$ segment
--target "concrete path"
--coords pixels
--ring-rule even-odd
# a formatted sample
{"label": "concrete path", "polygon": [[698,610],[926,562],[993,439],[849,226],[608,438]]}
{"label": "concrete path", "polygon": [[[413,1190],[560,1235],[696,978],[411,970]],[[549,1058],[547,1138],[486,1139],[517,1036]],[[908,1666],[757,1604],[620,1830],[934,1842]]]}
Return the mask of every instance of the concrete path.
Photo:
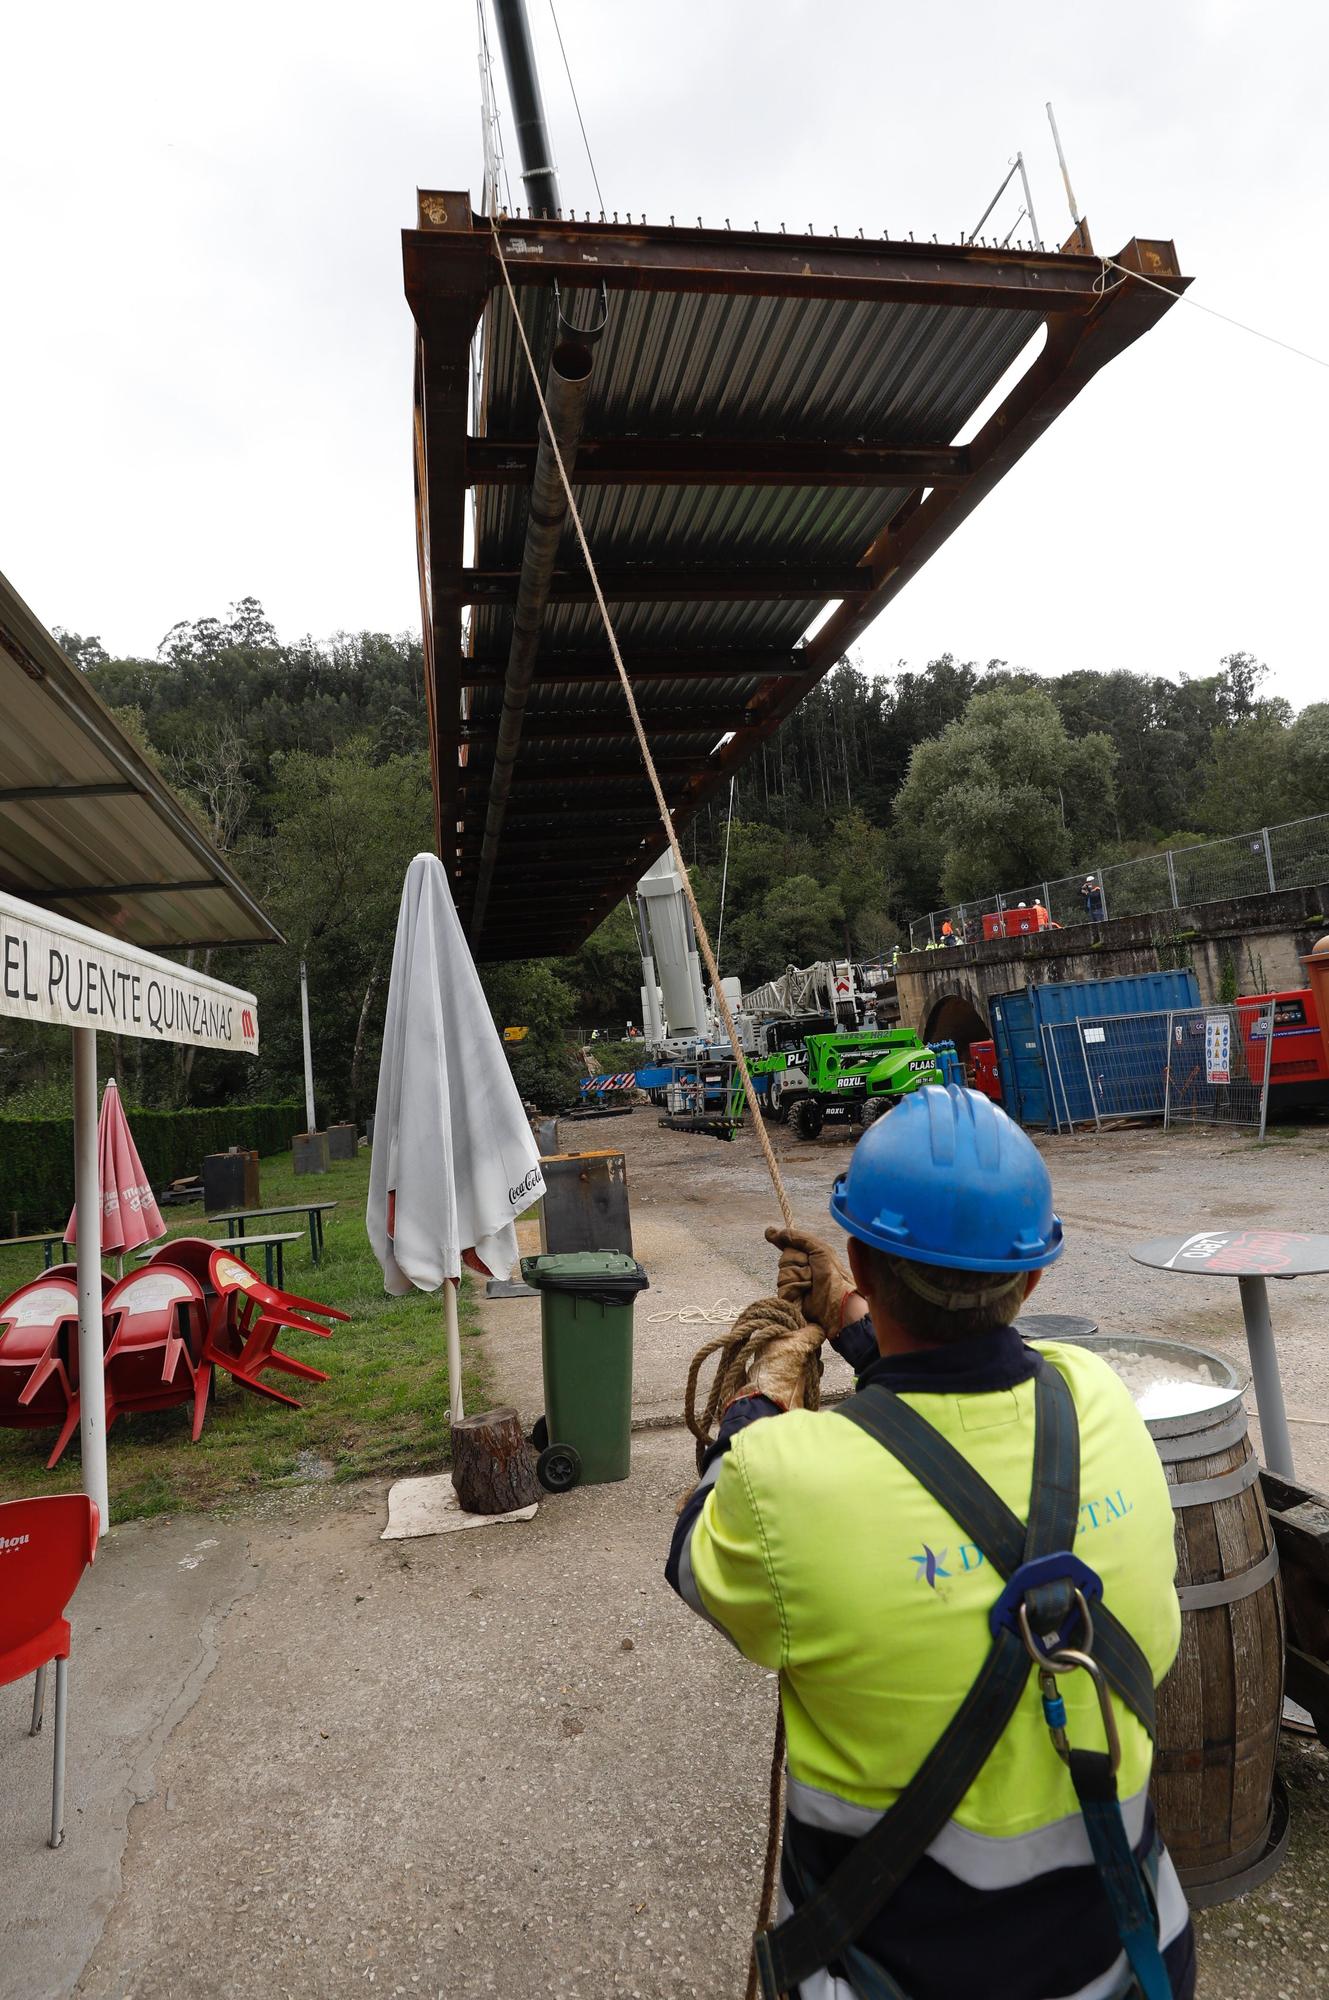
{"label": "concrete path", "polygon": [[177,1726],[192,1708],[217,1662],[220,1631],[234,1608],[254,1591],[259,1575],[246,1532],[205,1519],[128,1524],[106,1539],[75,1600],[71,1651],[66,1838],[59,1852],[48,1850],[54,1687],[49,1676],[45,1726],[35,1739],[28,1736],[32,1681],[0,1688],[0,1846],[4,1881],[0,1993],[15,2000],[46,2000],[72,1991],[117,1899],[129,1819],[133,1808],[161,1792],[158,1763]]}
{"label": "concrete path", "polygon": [[[72,1746],[74,1816],[64,1852],[44,1849],[45,1750],[17,1742],[24,1690],[3,1691],[6,1925],[0,1992],[19,2000],[76,1992],[93,2000],[180,2000],[180,1996],[308,2000],[355,1992],[480,1996],[710,1995],[739,1989],[761,1853],[773,1687],[672,1599],[659,1575],[677,1497],[690,1481],[690,1450],[677,1431],[639,1440],[631,1482],[550,1500],[533,1523],[403,1544],[379,1542],[385,1494],[378,1486],[350,1489],[279,1520],[124,1530],[109,1543],[78,1604],[79,1674]],[[199,1570],[178,1568],[206,1540]]]}

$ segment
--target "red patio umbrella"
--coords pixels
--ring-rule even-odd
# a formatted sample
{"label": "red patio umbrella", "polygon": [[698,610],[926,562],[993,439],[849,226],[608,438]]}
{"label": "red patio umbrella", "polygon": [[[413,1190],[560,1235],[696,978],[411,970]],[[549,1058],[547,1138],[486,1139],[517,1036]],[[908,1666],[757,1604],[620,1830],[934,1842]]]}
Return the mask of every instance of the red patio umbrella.
{"label": "red patio umbrella", "polygon": [[[138,1154],[114,1078],[107,1079],[99,1119],[99,1183],[101,1195],[101,1254],[118,1256],[166,1235],[165,1226]],[[77,1206],[71,1213],[64,1238],[68,1243],[76,1242]]]}

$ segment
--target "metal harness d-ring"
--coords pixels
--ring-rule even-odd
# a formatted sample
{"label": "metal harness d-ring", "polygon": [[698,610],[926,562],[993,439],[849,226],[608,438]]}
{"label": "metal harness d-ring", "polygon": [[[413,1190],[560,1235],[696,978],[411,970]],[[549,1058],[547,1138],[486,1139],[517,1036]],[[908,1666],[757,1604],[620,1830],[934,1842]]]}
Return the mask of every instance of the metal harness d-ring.
{"label": "metal harness d-ring", "polygon": [[1022,1639],[1038,1671],[1045,1716],[1055,1749],[1065,1762],[1070,1755],[1064,1702],[1057,1689],[1056,1677],[1081,1668],[1087,1672],[1094,1687],[1105,1732],[1110,1769],[1115,1774],[1121,1762],[1120,1736],[1106,1679],[1090,1651],[1093,1641],[1093,1622],[1089,1606],[1081,1590],[1074,1591],[1084,1628],[1080,1647],[1059,1646],[1055,1651],[1046,1651],[1032,1632],[1026,1603],[1020,1602],[1017,1613]]}

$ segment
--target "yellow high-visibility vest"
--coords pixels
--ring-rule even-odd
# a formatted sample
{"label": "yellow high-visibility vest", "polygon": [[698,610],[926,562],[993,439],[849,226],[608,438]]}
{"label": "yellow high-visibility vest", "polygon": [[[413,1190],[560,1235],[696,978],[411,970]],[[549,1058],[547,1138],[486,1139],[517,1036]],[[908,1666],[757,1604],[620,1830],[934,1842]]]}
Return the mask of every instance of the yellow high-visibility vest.
{"label": "yellow high-visibility vest", "polygon": [[[687,1559],[703,1608],[748,1657],[780,1672],[791,1779],[850,1807],[885,1808],[903,1790],[950,1721],[990,1650],[989,1614],[1003,1580],[939,1505],[879,1443],[832,1412],[793,1411],[752,1424],[736,1436],[692,1532]],[[1072,1345],[1047,1344],[1040,1350],[1072,1389],[1080,1429],[1081,1501],[1075,1553],[1102,1577],[1105,1601],[1145,1653],[1157,1685],[1175,1657],[1180,1637],[1171,1503],[1157,1452],[1125,1386],[1100,1357]],[[1033,1674],[1014,1720],[956,1810],[952,1826],[999,1840],[1019,1839],[1079,1812],[1069,1773],[1052,1746]],[[1033,1379],[1008,1389],[972,1394],[903,1392],[903,1399],[948,1439],[1022,1520],[1028,1517],[1034,1423]],[[1147,1733],[1133,1713],[1113,1697],[1122,1746],[1119,1793],[1126,1800],[1148,1785],[1152,1753]],[[1072,1746],[1102,1750],[1106,1737],[1089,1677],[1080,1672],[1061,1678]]]}

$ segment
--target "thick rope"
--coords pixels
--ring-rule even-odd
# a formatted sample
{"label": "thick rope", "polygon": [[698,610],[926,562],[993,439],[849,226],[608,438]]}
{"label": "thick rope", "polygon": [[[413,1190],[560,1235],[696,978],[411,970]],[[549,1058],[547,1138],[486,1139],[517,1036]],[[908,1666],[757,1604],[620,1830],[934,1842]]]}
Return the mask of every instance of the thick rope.
{"label": "thick rope", "polygon": [[572,520],[600,612],[643,760],[692,918],[701,953],[742,1081],[750,1114],[786,1228],[794,1227],[794,1217],[716,962],[649,745],[562,455],[550,421],[541,383],[518,306],[495,219],[492,224],[495,249],[520,340]]}
{"label": "thick rope", "polygon": [[[695,1439],[699,1473],[708,1447],[715,1442],[719,1419],[731,1398],[746,1382],[749,1362],[764,1348],[784,1338],[804,1324],[804,1314],[790,1301],[772,1296],[754,1301],[739,1314],[731,1329],[699,1348],[690,1365],[685,1394],[685,1423]],[[773,1919],[783,1811],[785,1736],[782,1708],[778,1702],[769,1780],[767,1837],[756,1929],[768,1929]],[[803,1405],[811,1410],[821,1406],[822,1357],[819,1349],[809,1355],[804,1375]],[[715,1356],[715,1371],[700,1416],[697,1409],[698,1384],[704,1367]],[[755,1955],[750,1959],[744,2000],[755,2000],[758,1976]]]}
{"label": "thick rope", "polygon": [[[806,1316],[792,1302],[774,1296],[754,1301],[739,1314],[731,1328],[702,1346],[693,1357],[686,1384],[684,1410],[685,1423],[697,1442],[696,1454],[699,1473],[707,1450],[717,1440],[718,1422],[725,1408],[747,1381],[750,1362],[765,1348],[803,1327]],[[820,1406],[822,1363],[820,1349],[809,1356],[804,1379],[803,1406],[813,1410]],[[711,1357],[717,1357],[715,1371],[700,1416],[697,1411],[697,1392],[700,1375]]]}
{"label": "thick rope", "polygon": [[[581,552],[588,572],[643,761],[691,916],[696,937],[742,1083],[750,1116],[786,1228],[794,1228],[794,1215],[739,1038],[704,919],[699,908],[642,721],[545,399],[503,251],[497,221],[491,218],[494,246],[514,320]],[[698,1439],[699,1460],[705,1446],[695,1420],[696,1378],[708,1354],[724,1352],[707,1405],[707,1423],[716,1422],[721,1387],[740,1367],[740,1356],[802,1324],[802,1315],[788,1302],[767,1298],[746,1309],[729,1333],[704,1347],[694,1361],[688,1377],[687,1403],[689,1427]],[[766,1929],[772,1918],[780,1839],[784,1750],[783,1714],[778,1703],[771,1773],[767,1846],[757,1928]],[[809,1408],[819,1405],[821,1366],[819,1353],[810,1359],[804,1397]],[[749,1965],[746,2000],[755,2000],[757,1973],[755,1955]],[[779,1313],[778,1329],[772,1307]]]}

